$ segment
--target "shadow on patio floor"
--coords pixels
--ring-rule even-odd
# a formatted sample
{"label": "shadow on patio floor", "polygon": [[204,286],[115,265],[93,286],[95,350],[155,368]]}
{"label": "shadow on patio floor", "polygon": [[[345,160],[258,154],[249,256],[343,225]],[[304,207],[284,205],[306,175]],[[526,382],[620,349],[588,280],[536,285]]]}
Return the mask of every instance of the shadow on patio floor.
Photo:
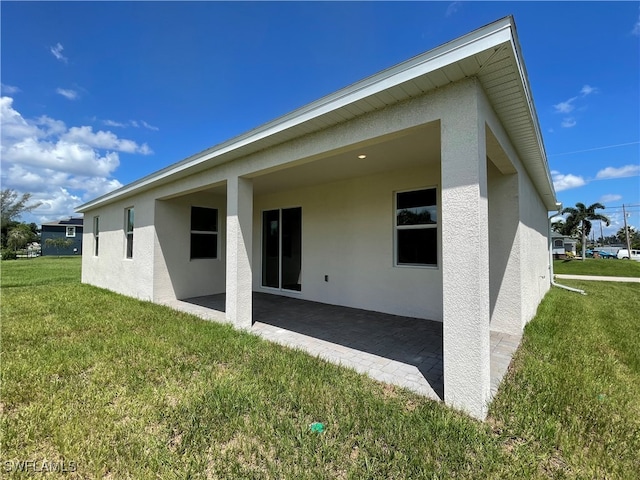
{"label": "shadow on patio floor", "polygon": [[[351,364],[361,362],[363,369],[377,378],[403,375],[403,370],[395,368],[388,360],[416,367],[438,397],[444,399],[442,323],[433,321],[392,315],[352,308],[325,304],[275,295],[253,292],[253,317],[254,321],[352,349],[349,358]],[[224,312],[225,299],[223,294],[187,299],[182,301]],[[378,361],[368,356],[359,359],[353,355],[353,350],[381,357]],[[293,336],[284,343],[295,346],[296,340]],[[398,384],[404,385],[413,382],[400,380]],[[279,332],[279,338],[286,336],[286,332]]]}

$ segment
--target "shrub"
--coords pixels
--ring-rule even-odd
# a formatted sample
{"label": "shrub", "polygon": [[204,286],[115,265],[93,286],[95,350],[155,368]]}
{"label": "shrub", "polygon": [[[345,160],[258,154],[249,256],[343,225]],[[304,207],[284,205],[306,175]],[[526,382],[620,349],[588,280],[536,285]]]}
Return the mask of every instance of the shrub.
{"label": "shrub", "polygon": [[4,260],[16,260],[17,258],[17,254],[15,251],[8,249],[3,249],[1,253],[1,259]]}

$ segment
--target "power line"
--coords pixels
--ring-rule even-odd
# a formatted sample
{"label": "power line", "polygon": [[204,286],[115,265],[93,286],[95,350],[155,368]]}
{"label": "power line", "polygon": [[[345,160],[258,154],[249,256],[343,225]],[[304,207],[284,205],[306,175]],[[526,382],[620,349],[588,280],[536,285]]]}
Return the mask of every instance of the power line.
{"label": "power line", "polygon": [[587,152],[600,150],[614,148],[631,145],[640,144],[640,141],[631,142],[620,144],[610,145],[581,150],[569,152],[560,153],[556,154],[549,154],[548,157],[561,156]]}

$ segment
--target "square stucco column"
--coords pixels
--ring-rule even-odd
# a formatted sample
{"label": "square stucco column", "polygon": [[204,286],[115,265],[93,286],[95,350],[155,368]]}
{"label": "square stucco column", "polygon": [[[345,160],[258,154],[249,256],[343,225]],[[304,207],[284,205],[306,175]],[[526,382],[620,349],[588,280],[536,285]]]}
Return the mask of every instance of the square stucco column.
{"label": "square stucco column", "polygon": [[470,82],[451,103],[451,107],[441,121],[442,229],[443,323],[444,397],[447,404],[462,410],[479,419],[486,418],[487,404],[490,394],[490,328],[488,216],[485,124],[478,110],[476,85]]}
{"label": "square stucco column", "polygon": [[253,211],[253,187],[252,180],[238,177],[228,178],[227,187],[227,216],[226,259],[226,319],[238,328],[249,329],[252,325],[252,233]]}

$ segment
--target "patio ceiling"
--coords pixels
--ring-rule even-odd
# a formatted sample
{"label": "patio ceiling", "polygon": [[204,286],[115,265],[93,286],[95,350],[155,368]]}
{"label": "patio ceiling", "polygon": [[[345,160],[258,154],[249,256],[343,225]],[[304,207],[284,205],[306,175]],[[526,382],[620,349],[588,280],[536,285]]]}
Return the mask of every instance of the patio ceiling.
{"label": "patio ceiling", "polygon": [[[256,174],[253,180],[254,193],[258,195],[295,188],[300,188],[399,169],[432,164],[439,169],[440,157],[440,131],[439,122],[434,122],[400,136],[396,135],[389,138],[378,138],[374,141],[353,146],[346,150],[335,152],[330,152],[324,157],[267,173]],[[358,157],[363,154],[367,157],[363,159]]]}

